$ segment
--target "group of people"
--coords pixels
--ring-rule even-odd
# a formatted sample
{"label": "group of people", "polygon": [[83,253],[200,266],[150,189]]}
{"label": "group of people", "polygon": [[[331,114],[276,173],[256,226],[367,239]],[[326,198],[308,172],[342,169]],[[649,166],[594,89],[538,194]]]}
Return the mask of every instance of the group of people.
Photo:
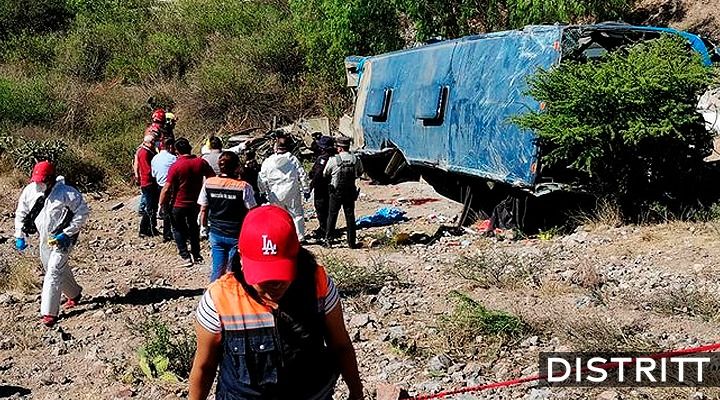
{"label": "group of people", "polygon": [[[159,152],[153,135],[147,135],[135,155],[134,167],[135,175],[141,188],[139,236],[144,237],[162,235],[164,241],[175,240],[182,266],[191,266],[203,261],[200,240],[206,237],[210,243],[212,257],[211,280],[217,279],[227,267],[227,261],[236,250],[228,247],[229,238],[236,237],[245,215],[251,208],[263,203],[276,204],[286,209],[293,218],[297,236],[302,243],[306,240],[303,200],[307,200],[314,192],[314,203],[319,224],[314,236],[329,248],[335,238],[337,220],[341,207],[345,214],[348,246],[353,248],[357,246],[355,224],[354,205],[358,195],[356,179],[364,172],[359,158],[350,152],[350,138],[321,136],[313,142],[317,152],[316,160],[308,177],[299,159],[292,154],[290,138],[279,136],[274,143],[274,153],[258,165],[253,151],[246,151],[243,160],[235,153],[222,150],[222,141],[217,137],[211,137],[206,145],[207,151],[201,158],[192,155],[192,147],[186,138],[165,137]],[[163,233],[158,232],[157,215],[163,218]]]}
{"label": "group of people", "polygon": [[[332,279],[309,251],[302,246],[297,235],[295,222],[286,209],[276,205],[254,206],[251,186],[233,177],[239,166],[239,157],[234,152],[222,152],[218,158],[220,176],[209,177],[204,183],[205,194],[200,197],[202,219],[208,218],[208,203],[215,199],[221,199],[217,223],[210,231],[210,237],[217,233],[219,243],[227,248],[237,247],[228,257],[229,271],[213,281],[200,299],[195,318],[197,345],[189,382],[189,399],[202,400],[207,398],[217,375],[216,399],[269,399],[332,400],[338,378],[342,376],[348,387],[350,400],[364,399],[364,393],[354,348],[346,328],[338,291]],[[81,300],[82,289],[75,279],[67,260],[91,211],[81,194],[58,176],[53,164],[44,160],[34,166],[30,181],[20,194],[15,219],[15,246],[20,252],[27,249],[29,236],[39,234],[40,257],[45,271],[41,300],[41,322],[51,328],[58,320],[61,295],[66,297],[64,308],[76,307]],[[180,137],[175,143],[179,158],[171,167],[160,199],[167,195],[166,187],[179,172],[173,170],[179,161],[182,169],[199,171],[210,168],[205,160],[190,156],[189,143]],[[230,211],[233,201],[242,201],[249,211],[242,214],[240,223],[235,222],[223,211]]]}
{"label": "group of people", "polygon": [[[209,153],[202,157],[193,156],[190,141],[166,133],[161,135],[146,134],[135,155],[134,172],[141,189],[141,215],[139,232],[141,236],[163,236],[164,240],[175,240],[183,266],[190,266],[201,261],[200,226],[207,227],[212,257],[211,284],[199,302],[196,317],[197,348],[190,378],[189,399],[206,399],[218,373],[216,399],[332,399],[337,380],[341,375],[348,386],[351,400],[363,399],[363,390],[354,349],[346,328],[338,291],[332,279],[302,243],[304,237],[303,196],[307,200],[313,190],[320,223],[319,233],[329,244],[341,206],[348,222],[348,243],[354,247],[354,203],[357,196],[355,180],[363,172],[359,160],[349,152],[350,140],[317,137],[318,156],[308,182],[299,160],[291,154],[286,137],[277,138],[272,156],[259,165],[250,151],[246,153],[243,161],[236,152],[222,151],[222,142],[214,137],[209,142]],[[81,194],[58,175],[52,162],[43,161],[34,166],[30,182],[20,194],[15,219],[15,246],[20,252],[28,248],[28,238],[38,232],[41,261],[45,270],[41,303],[41,323],[52,327],[59,318],[61,296],[65,296],[64,308],[73,308],[81,301],[82,292],[68,264],[69,255],[90,212]],[[157,227],[157,215],[163,219],[163,233]],[[265,199],[269,204],[257,207]]]}

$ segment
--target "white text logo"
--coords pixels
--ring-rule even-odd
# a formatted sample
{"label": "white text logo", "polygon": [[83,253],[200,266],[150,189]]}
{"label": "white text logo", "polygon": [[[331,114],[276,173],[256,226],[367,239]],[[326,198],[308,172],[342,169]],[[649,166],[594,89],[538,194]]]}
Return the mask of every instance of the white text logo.
{"label": "white text logo", "polygon": [[273,243],[270,239],[269,240],[267,235],[263,235],[262,238],[263,238],[263,242],[262,251],[264,255],[276,255],[277,253],[277,245],[273,244]]}

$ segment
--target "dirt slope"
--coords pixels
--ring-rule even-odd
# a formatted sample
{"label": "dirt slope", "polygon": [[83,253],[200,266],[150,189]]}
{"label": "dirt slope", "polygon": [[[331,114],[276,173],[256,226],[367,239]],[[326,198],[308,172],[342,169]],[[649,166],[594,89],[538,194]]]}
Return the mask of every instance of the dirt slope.
{"label": "dirt slope", "polygon": [[713,0],[641,0],[637,6],[633,22],[662,26],[669,26],[699,34],[709,37],[716,43],[720,41],[720,2]]}

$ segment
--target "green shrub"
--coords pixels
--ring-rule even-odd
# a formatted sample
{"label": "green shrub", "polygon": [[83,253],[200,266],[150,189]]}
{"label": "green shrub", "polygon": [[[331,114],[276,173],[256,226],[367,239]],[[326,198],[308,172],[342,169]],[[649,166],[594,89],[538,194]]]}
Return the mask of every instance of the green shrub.
{"label": "green shrub", "polygon": [[57,33],[39,34],[32,34],[25,33],[14,35],[4,40],[0,41],[0,60],[5,63],[24,64],[31,64],[31,67],[36,68],[41,67],[46,70],[55,65],[55,54],[56,48],[62,39],[61,35]]}
{"label": "green shrub", "polygon": [[37,162],[45,160],[57,163],[67,150],[68,147],[66,143],[58,139],[32,139],[25,137],[18,137],[13,139],[13,144],[9,147],[8,152],[11,158],[14,162],[16,168],[29,175],[32,169]]}
{"label": "green shrub", "polygon": [[398,0],[398,9],[409,16],[416,33],[416,38],[423,41],[436,36],[447,38],[456,38],[461,36],[499,30],[515,29],[532,24],[575,23],[579,22],[617,20],[622,18],[630,11],[633,1],[629,0],[489,0],[482,1],[471,0]]}
{"label": "green shrub", "polygon": [[580,63],[568,61],[549,71],[541,71],[531,78],[529,94],[546,105],[545,111],[527,113],[515,120],[521,127],[534,130],[540,139],[542,160],[553,172],[572,171],[579,176],[580,183],[592,186],[595,193],[617,198],[623,209],[641,199],[652,199],[667,193],[677,196],[687,191],[688,182],[699,175],[705,157],[712,150],[712,134],[705,129],[700,115],[695,111],[697,99],[709,85],[711,71],[702,64],[698,55],[688,49],[687,44],[678,39],[667,37],[635,45],[625,51],[614,52],[597,62]]}
{"label": "green shrub", "polygon": [[103,160],[109,174],[119,178],[123,181],[129,181],[132,176],[132,161],[141,136],[142,130],[129,130],[119,133],[109,139],[95,142],[90,145],[91,149],[95,151],[99,159]]}
{"label": "green shrub", "polygon": [[398,13],[392,1],[349,0],[290,0],[290,7],[292,11],[296,35],[306,54],[306,65],[312,74],[342,87],[344,76],[343,59],[349,55],[370,55],[400,49],[404,44],[401,38]]}
{"label": "green shrub", "polygon": [[145,376],[150,379],[160,379],[172,382],[177,382],[179,378],[185,379],[189,377],[195,351],[195,342],[192,336],[187,331],[171,332],[168,325],[156,319],[148,320],[141,328],[145,343],[138,349],[139,366]]}
{"label": "green shrub", "polygon": [[51,122],[63,111],[64,105],[54,99],[49,83],[44,77],[39,76],[32,78],[14,78],[0,77],[0,123],[35,124],[46,124]]}
{"label": "green shrub", "polygon": [[516,339],[527,330],[526,324],[519,318],[506,312],[489,310],[465,294],[454,291],[450,293],[451,300],[455,301],[456,306],[452,313],[439,317],[439,329],[449,343],[460,348],[467,346],[474,342],[478,336],[486,336],[503,340],[509,340]]}
{"label": "green shrub", "polygon": [[15,34],[26,33],[46,33],[65,29],[69,24],[73,16],[72,11],[65,0],[3,0],[0,4],[0,42],[7,38]]}
{"label": "green shrub", "polygon": [[71,148],[61,154],[57,162],[57,166],[59,173],[65,177],[67,183],[75,187],[84,192],[100,191],[105,189],[106,185],[107,172],[94,159],[79,154]]}

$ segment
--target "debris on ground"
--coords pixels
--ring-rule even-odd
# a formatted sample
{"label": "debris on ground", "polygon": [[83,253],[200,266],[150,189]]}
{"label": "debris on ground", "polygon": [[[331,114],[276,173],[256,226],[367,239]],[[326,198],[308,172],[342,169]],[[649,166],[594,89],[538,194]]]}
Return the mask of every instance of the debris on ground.
{"label": "debris on ground", "polygon": [[361,217],[355,220],[357,228],[379,227],[391,225],[399,222],[403,222],[407,220],[405,216],[406,212],[397,208],[391,207],[385,207],[377,210],[374,214]]}

